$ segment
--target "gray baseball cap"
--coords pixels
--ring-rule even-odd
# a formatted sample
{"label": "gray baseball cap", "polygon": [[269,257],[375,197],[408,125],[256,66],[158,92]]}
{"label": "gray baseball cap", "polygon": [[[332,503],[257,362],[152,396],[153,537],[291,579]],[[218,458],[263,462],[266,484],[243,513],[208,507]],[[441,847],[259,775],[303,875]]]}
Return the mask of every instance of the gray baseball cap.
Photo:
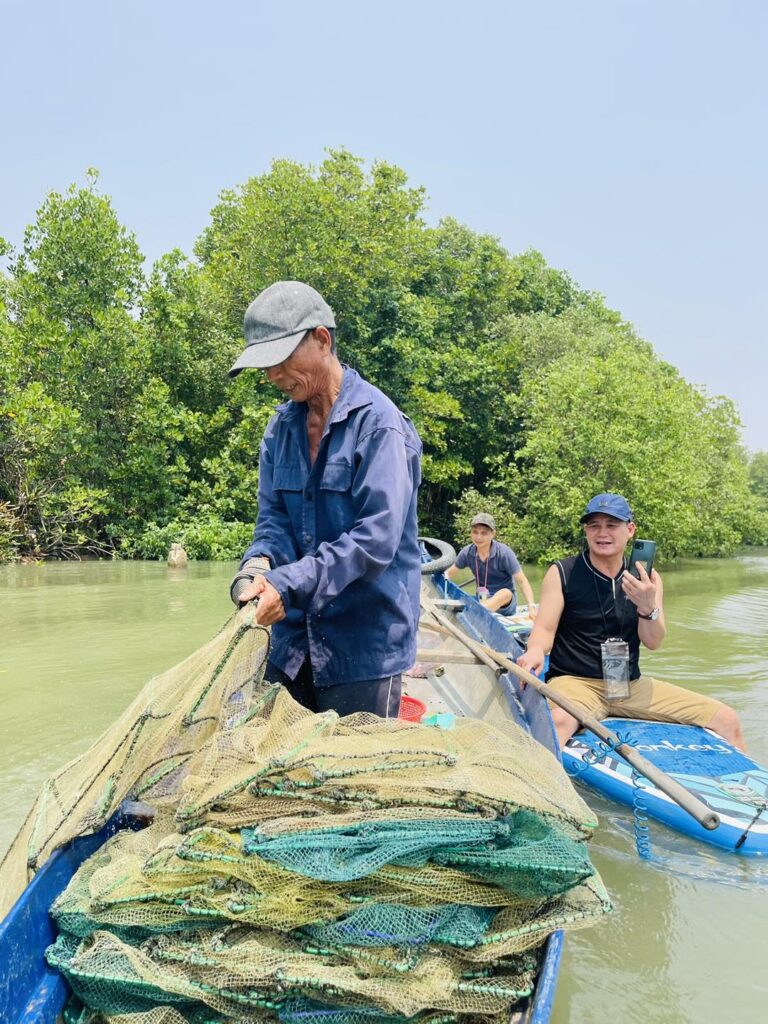
{"label": "gray baseball cap", "polygon": [[487,527],[496,533],[496,525],[494,517],[487,513],[478,513],[473,518],[470,525],[473,526],[482,525]]}
{"label": "gray baseball cap", "polygon": [[317,291],[305,283],[294,281],[281,281],[273,284],[261,292],[248,307],[244,320],[245,349],[229,371],[230,376],[235,376],[246,368],[268,368],[276,365],[288,358],[308,331],[320,326],[334,329],[336,325],[333,312]]}

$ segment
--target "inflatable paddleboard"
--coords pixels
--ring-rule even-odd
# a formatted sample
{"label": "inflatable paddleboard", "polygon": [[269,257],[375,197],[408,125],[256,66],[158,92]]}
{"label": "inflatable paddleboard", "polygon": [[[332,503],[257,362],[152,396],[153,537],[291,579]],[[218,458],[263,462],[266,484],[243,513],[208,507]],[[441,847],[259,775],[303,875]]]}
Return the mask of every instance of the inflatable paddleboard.
{"label": "inflatable paddleboard", "polygon": [[[725,850],[745,856],[768,856],[768,770],[732,746],[717,734],[700,727],[615,718],[604,720],[605,725],[661,770],[668,774],[720,816],[720,826],[709,832],[646,779],[641,778],[642,798],[648,815],[682,833]],[[591,733],[582,730],[573,737],[562,752],[564,767],[576,780],[621,803],[633,806],[634,788],[631,766],[612,750],[603,760],[591,762],[592,755],[604,752],[606,746]]]}

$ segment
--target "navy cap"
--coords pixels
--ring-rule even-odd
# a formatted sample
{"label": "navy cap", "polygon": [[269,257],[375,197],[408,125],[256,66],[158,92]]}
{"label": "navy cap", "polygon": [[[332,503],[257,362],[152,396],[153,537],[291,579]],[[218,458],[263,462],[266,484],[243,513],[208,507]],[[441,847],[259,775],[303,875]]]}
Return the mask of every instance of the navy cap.
{"label": "navy cap", "polygon": [[611,493],[601,493],[592,498],[587,505],[579,523],[584,523],[592,514],[605,514],[626,522],[633,522],[633,516],[629,504],[623,496]]}

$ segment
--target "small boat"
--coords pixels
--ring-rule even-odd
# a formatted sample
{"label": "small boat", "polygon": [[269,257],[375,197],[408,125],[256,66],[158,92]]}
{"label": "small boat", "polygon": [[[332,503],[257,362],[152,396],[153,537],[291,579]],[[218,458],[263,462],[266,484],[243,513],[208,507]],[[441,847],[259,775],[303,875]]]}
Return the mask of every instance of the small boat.
{"label": "small boat", "polygon": [[119,830],[126,828],[137,829],[145,827],[151,820],[151,810],[142,805],[125,803],[103,828],[96,833],[78,838],[66,846],[56,850],[36,874],[22,895],[0,925],[0,960],[3,972],[3,983],[0,987],[0,1020],[5,1024],[56,1024],[69,993],[64,978],[46,963],[44,952],[55,940],[57,931],[48,910],[56,898],[65,888],[81,864]]}
{"label": "small boat", "polygon": [[[515,721],[559,760],[556,736],[546,702],[529,689],[523,690],[512,676],[472,660],[458,640],[441,636],[427,610],[430,600],[449,607],[457,621],[470,637],[482,641],[514,658],[523,650],[514,636],[484,608],[439,574],[425,577],[424,592],[427,600],[418,642],[425,645],[418,655],[434,667],[422,678],[404,677],[404,695],[425,704],[429,713]],[[143,829],[151,820],[151,807],[126,802],[101,831],[75,839],[57,851],[44,863],[0,926],[0,959],[4,966],[4,984],[0,989],[0,1020],[5,1024],[56,1024],[67,997],[67,987],[63,977],[45,963],[45,949],[55,940],[55,927],[48,910],[82,863],[120,828]],[[514,1008],[509,1024],[546,1024],[551,1015],[563,947],[563,931],[554,931],[546,941],[533,994]]]}
{"label": "small boat", "polygon": [[581,730],[569,742],[562,753],[565,768],[579,782],[622,804],[638,807],[641,812],[686,835],[726,851],[748,856],[768,856],[768,770],[712,731],[694,726],[614,718],[605,720],[604,724],[656,766],[674,779],[720,818],[719,826],[708,831],[647,779],[636,779],[629,763],[590,733]]}

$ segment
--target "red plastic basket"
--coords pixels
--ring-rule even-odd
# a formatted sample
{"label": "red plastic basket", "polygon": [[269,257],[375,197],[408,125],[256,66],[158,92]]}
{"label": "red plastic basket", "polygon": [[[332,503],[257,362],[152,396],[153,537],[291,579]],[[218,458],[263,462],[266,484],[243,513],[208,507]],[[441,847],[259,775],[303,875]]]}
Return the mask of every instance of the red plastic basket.
{"label": "red plastic basket", "polygon": [[427,709],[425,704],[421,701],[415,698],[405,695],[401,695],[398,717],[407,721],[420,722],[422,717]]}

